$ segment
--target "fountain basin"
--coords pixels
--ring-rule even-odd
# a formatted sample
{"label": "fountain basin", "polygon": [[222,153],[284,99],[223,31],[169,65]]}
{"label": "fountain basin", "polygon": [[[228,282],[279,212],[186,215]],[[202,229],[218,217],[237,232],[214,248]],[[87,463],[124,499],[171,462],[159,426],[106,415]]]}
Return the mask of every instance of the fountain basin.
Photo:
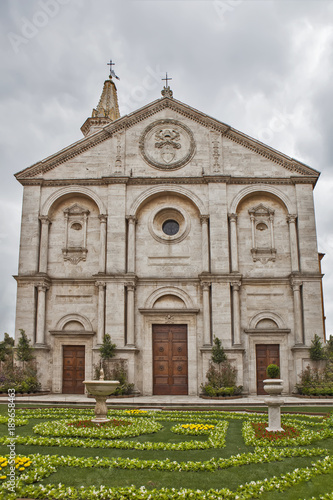
{"label": "fountain basin", "polygon": [[86,381],[83,381],[83,384],[86,386],[87,390],[91,395],[96,396],[107,396],[111,395],[120,384],[120,382],[115,380],[90,380]]}

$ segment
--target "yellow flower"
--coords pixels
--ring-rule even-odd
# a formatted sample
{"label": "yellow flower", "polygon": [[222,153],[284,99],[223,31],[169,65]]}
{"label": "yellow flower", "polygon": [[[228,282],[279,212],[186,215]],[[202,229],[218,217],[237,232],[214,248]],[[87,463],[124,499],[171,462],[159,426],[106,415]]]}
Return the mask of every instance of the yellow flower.
{"label": "yellow flower", "polygon": [[0,475],[0,479],[6,479],[7,476],[5,475],[1,476]]}

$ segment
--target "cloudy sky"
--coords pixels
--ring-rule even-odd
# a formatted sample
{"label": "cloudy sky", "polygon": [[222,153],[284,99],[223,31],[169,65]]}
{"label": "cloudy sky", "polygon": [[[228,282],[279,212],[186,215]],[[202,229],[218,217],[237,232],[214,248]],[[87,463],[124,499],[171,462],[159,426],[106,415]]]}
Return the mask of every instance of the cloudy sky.
{"label": "cloudy sky", "polygon": [[14,327],[16,282],[11,276],[17,273],[22,188],[12,175],[81,138],[80,127],[98,102],[104,80],[108,75],[107,61],[111,58],[117,63],[115,69],[121,80],[117,83],[121,115],[126,114],[160,97],[161,79],[168,70],[174,97],[252,136],[322,172],[315,190],[316,211],[319,251],[326,254],[323,261],[325,304],[328,334],[333,334],[333,164],[333,141],[331,137],[333,126],[332,72],[333,64],[333,0],[206,0],[202,1],[90,0],[1,0],[0,5],[1,43],[1,77],[0,114],[1,118],[0,253],[0,336],[6,331],[12,335]]}

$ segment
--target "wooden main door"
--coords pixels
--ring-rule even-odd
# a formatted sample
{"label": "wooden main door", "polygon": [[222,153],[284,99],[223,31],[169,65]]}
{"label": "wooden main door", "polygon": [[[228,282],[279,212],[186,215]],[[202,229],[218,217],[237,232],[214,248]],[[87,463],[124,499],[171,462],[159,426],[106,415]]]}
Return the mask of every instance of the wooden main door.
{"label": "wooden main door", "polygon": [[187,343],[187,325],[153,325],[153,395],[188,395],[188,366]]}
{"label": "wooden main door", "polygon": [[65,394],[84,394],[84,386],[83,382],[85,375],[85,346],[69,345],[63,345],[63,385],[62,392]]}
{"label": "wooden main door", "polygon": [[279,355],[279,344],[274,344],[270,345],[266,344],[256,344],[256,354],[257,388],[257,395],[267,395],[263,388],[263,382],[267,377],[266,370],[269,364],[275,364],[280,366]]}

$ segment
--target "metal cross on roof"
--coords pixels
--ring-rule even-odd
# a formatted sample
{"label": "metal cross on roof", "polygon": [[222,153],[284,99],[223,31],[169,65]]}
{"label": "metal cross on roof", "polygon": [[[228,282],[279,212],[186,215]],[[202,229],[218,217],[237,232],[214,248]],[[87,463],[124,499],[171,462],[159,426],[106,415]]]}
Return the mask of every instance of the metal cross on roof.
{"label": "metal cross on roof", "polygon": [[106,64],[110,66],[110,73],[109,77],[111,78],[114,77],[119,80],[121,79],[117,76],[112,68],[113,64],[114,65],[116,64],[112,62],[112,61],[111,59],[109,63]]}
{"label": "metal cross on roof", "polygon": [[111,62],[109,62],[106,64],[110,66],[110,75],[111,77],[112,66],[116,64],[112,62],[112,60],[109,61]]}
{"label": "metal cross on roof", "polygon": [[173,79],[171,78],[169,78],[167,72],[166,73],[166,78],[163,78],[162,81],[166,81],[166,87],[168,87],[168,81]]}

